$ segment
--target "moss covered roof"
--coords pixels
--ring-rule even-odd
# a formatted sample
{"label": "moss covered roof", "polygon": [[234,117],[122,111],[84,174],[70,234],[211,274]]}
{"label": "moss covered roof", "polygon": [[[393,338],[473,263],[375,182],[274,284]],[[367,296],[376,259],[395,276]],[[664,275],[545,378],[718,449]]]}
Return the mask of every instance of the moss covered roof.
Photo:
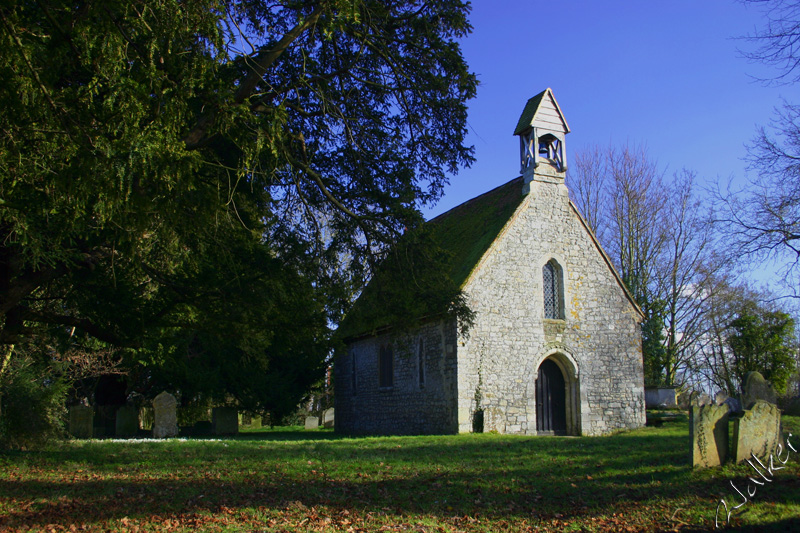
{"label": "moss covered roof", "polygon": [[[447,258],[446,267],[450,281],[456,286],[463,289],[468,277],[521,203],[524,197],[522,193],[523,179],[518,177],[503,185],[465,202],[425,223],[435,244]],[[373,279],[366,287],[341,324],[338,333],[341,338],[348,338],[373,333],[394,323],[391,302],[385,301],[393,289],[386,290],[386,286],[402,287],[403,297],[414,296],[409,292],[414,291],[413,285],[392,278],[402,276],[389,268],[379,268]],[[430,309],[431,305],[422,304],[416,309],[417,319],[443,312],[447,309]],[[424,300],[429,294],[420,294],[420,300]],[[433,299],[437,306],[443,302]]]}
{"label": "moss covered roof", "polygon": [[522,193],[523,179],[519,177],[507,183],[470,200],[442,214],[427,223],[434,226],[434,234],[442,247],[452,254],[452,268],[450,273],[453,280],[462,288],[468,277],[522,201],[524,197]]}
{"label": "moss covered roof", "polygon": [[514,135],[519,135],[531,127],[531,124],[541,102],[544,96],[548,92],[545,90],[531,98],[527,102],[525,107],[515,128]]}

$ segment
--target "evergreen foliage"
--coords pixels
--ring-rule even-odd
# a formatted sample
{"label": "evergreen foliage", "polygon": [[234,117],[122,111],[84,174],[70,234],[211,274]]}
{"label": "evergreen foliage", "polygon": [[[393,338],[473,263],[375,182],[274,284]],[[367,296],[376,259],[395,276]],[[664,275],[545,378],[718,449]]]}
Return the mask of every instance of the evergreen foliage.
{"label": "evergreen foliage", "polygon": [[751,371],[760,372],[766,380],[772,383],[777,393],[782,395],[786,390],[786,386],[791,375],[797,371],[798,365],[794,318],[786,313],[749,304],[743,307],[736,318],[730,324],[730,332],[727,339],[732,355],[731,371],[739,384],[743,387],[745,375]]}
{"label": "evergreen foliage", "polygon": [[27,449],[43,446],[51,439],[61,437],[65,434],[64,422],[66,411],[64,405],[69,386],[60,375],[52,373],[48,365],[43,364],[26,354],[9,361],[0,380],[0,448]]}
{"label": "evergreen foliage", "polygon": [[469,32],[468,6],[459,1],[411,2],[364,0],[285,1],[281,2],[206,0],[73,2],[49,0],[0,7],[0,99],[5,103],[0,119],[0,348],[10,356],[25,339],[46,337],[65,347],[124,346],[132,386],[144,392],[163,387],[235,399],[245,406],[284,412],[302,396],[306,382],[319,380],[328,348],[328,330],[401,230],[421,222],[420,206],[438,200],[449,175],[472,160],[472,150],[464,145],[467,99],[475,95],[476,79],[467,69],[456,40]]}

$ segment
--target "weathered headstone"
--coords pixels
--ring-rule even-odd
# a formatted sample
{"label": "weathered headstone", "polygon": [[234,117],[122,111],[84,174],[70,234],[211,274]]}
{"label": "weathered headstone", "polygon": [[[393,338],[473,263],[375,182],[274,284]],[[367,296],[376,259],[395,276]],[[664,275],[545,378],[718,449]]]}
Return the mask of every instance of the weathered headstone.
{"label": "weathered headstone", "polygon": [[774,404],[776,403],[776,394],[771,384],[758,372],[748,372],[745,376],[744,394],[742,399],[743,407],[748,410],[754,405],[757,400],[762,400]]}
{"label": "weathered headstone", "polygon": [[236,408],[226,407],[216,407],[212,409],[212,422],[214,430],[214,434],[219,435],[231,435],[238,434],[238,414]]}
{"label": "weathered headstone", "polygon": [[92,406],[80,405],[75,405],[70,407],[69,416],[69,433],[75,437],[88,439],[93,437],[93,422],[94,414]]}
{"label": "weathered headstone", "polygon": [[153,403],[154,412],[153,435],[156,438],[166,438],[178,436],[177,416],[177,401],[174,396],[165,391],[154,398]]}
{"label": "weathered headstone", "polygon": [[305,429],[307,430],[318,429],[319,425],[319,421],[318,417],[313,416],[309,416],[305,418]]}
{"label": "weathered headstone", "polygon": [[323,426],[326,428],[330,428],[334,427],[334,419],[335,417],[334,412],[334,408],[328,408],[323,413]]}
{"label": "weathered headstone", "polygon": [[728,406],[705,405],[703,406],[692,406],[690,413],[690,436],[692,443],[692,461],[693,467],[709,467],[721,465],[725,462],[728,454]]}
{"label": "weathered headstone", "polygon": [[125,438],[135,436],[138,430],[138,411],[137,407],[125,405],[118,408],[116,412],[115,429],[115,433],[116,437]]}
{"label": "weathered headstone", "polygon": [[752,454],[763,460],[776,451],[778,444],[782,445],[780,411],[776,405],[762,400],[757,400],[751,409],[745,410],[742,417],[734,420],[732,458],[737,463],[749,459]]}

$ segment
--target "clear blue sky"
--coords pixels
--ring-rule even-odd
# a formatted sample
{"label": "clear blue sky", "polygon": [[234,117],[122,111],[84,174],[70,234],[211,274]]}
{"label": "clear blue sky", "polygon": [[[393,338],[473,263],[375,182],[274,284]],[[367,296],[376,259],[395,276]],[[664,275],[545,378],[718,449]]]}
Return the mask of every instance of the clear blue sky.
{"label": "clear blue sky", "polygon": [[477,98],[469,103],[470,144],[475,145],[476,164],[453,177],[442,201],[425,215],[431,217],[518,176],[518,140],[511,134],[527,99],[551,86],[572,131],[565,139],[569,157],[584,146],[635,143],[643,144],[669,174],[683,167],[696,171],[701,179],[744,178],[744,146],[755,134],[757,125],[768,123],[781,97],[798,102],[798,86],[766,87],[751,77],[770,77],[776,72],[742,58],[736,49],[749,49],[750,43],[737,39],[762,26],[764,18],[756,6],[747,6],[735,0],[684,0],[570,1],[474,0],[471,18],[473,33],[462,42],[463,54],[480,81]]}

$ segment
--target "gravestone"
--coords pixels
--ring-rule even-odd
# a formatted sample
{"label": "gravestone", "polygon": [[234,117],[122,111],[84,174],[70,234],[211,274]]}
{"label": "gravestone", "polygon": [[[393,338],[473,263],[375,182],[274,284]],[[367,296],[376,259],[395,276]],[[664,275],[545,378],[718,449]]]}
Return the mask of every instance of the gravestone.
{"label": "gravestone", "polygon": [[309,416],[305,418],[305,429],[308,430],[318,429],[319,425],[319,421],[318,417],[310,416]]}
{"label": "gravestone", "polygon": [[709,467],[721,465],[725,462],[728,454],[728,406],[705,405],[703,406],[692,406],[690,413],[690,436],[692,443],[692,467]]}
{"label": "gravestone", "polygon": [[745,410],[742,417],[734,420],[732,458],[738,463],[750,458],[752,453],[761,460],[768,460],[769,455],[774,453],[779,443],[783,448],[781,430],[780,411],[776,405],[762,400],[757,400],[751,409]]}
{"label": "gravestone", "polygon": [[758,399],[774,404],[776,403],[776,394],[771,384],[758,372],[748,372],[745,376],[744,394],[742,403],[745,409],[750,409]]}
{"label": "gravestone", "polygon": [[213,430],[215,435],[233,435],[238,434],[238,413],[235,408],[227,407],[216,407],[212,409],[212,420]]}
{"label": "gravestone", "polygon": [[177,415],[177,401],[174,396],[165,391],[156,396],[153,402],[154,414],[153,433],[153,437],[158,438],[166,438],[178,436]]}
{"label": "gravestone", "polygon": [[138,430],[138,426],[139,422],[138,417],[138,409],[133,406],[129,406],[125,405],[118,408],[116,412],[115,429],[115,433],[116,437],[123,438],[131,437],[135,436]]}
{"label": "gravestone", "polygon": [[322,416],[323,420],[323,426],[326,428],[334,428],[334,408],[329,408],[324,411]]}
{"label": "gravestone", "polygon": [[69,414],[69,433],[77,438],[88,439],[93,437],[93,424],[94,414],[92,406],[82,405],[75,405],[70,407]]}

